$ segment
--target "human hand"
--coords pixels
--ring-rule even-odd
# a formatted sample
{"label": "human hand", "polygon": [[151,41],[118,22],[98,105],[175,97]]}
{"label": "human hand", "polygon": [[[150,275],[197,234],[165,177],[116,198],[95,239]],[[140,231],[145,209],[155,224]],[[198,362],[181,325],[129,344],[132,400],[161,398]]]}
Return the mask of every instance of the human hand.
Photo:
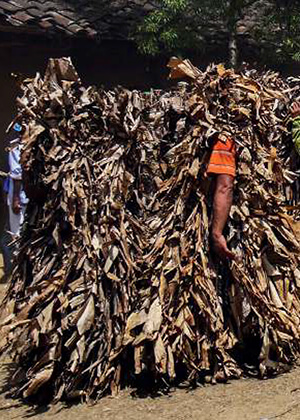
{"label": "human hand", "polygon": [[292,117],[293,118],[295,118],[299,116],[300,114],[300,102],[298,101],[299,102],[294,102],[291,107],[290,110]]}
{"label": "human hand", "polygon": [[213,248],[215,252],[219,257],[222,260],[227,258],[231,260],[235,260],[235,254],[228,249],[225,237],[222,235],[212,233],[212,242]]}
{"label": "human hand", "polygon": [[20,214],[21,210],[21,208],[20,197],[18,196],[14,196],[13,199],[12,205],[12,209],[14,214]]}

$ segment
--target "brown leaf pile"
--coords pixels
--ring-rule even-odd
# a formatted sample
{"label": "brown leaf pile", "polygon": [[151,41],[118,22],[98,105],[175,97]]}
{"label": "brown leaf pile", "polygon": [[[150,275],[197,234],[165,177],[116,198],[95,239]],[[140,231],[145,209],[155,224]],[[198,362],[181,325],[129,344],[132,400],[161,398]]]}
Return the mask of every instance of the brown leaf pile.
{"label": "brown leaf pile", "polygon": [[[112,91],[84,88],[70,60],[50,60],[45,76],[23,81],[23,95],[18,102],[20,113],[29,125],[23,138],[22,163],[27,176],[34,185],[36,196],[29,204],[15,267],[8,292],[2,308],[6,315],[1,324],[1,349],[10,351],[21,366],[15,374],[15,393],[24,397],[42,394],[46,386],[55,401],[82,396],[85,400],[96,399],[108,392],[116,393],[121,385],[132,382],[132,378],[146,371],[165,381],[188,379],[192,383],[202,380],[219,381],[239,376],[244,372],[266,374],[277,372],[294,361],[299,351],[300,296],[299,243],[294,235],[293,223],[284,206],[286,193],[291,194],[296,178],[292,144],[287,127],[288,109],[293,98],[299,96],[300,84],[284,81],[275,73],[257,73],[248,69],[239,74],[215,65],[202,72],[187,62],[174,59],[169,63],[172,77],[190,77],[191,85],[168,92],[157,91],[145,93],[120,88]],[[229,135],[235,139],[239,152],[234,204],[231,212],[227,235],[229,246],[240,258],[240,263],[217,263],[210,252],[209,233],[211,183],[204,174],[211,144],[216,134]]]}

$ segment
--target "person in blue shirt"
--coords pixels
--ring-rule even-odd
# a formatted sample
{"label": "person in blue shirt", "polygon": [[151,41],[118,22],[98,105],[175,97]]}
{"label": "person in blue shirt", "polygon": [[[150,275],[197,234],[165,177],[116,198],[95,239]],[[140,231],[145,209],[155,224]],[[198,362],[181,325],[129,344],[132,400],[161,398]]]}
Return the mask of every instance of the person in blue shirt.
{"label": "person in blue shirt", "polygon": [[7,205],[8,213],[3,233],[1,237],[0,245],[4,261],[4,269],[5,273],[4,280],[6,280],[10,274],[12,266],[12,257],[14,249],[12,241],[18,237],[24,218],[26,206],[28,200],[23,189],[22,180],[22,169],[20,163],[20,156],[21,150],[20,139],[23,129],[19,123],[14,124],[12,132],[10,133],[11,137],[8,154],[8,176],[2,183],[2,189],[4,194],[4,198]]}
{"label": "person in blue shirt", "polygon": [[7,202],[9,213],[9,231],[14,238],[20,234],[20,229],[24,220],[25,211],[28,200],[22,186],[22,170],[20,162],[21,147],[19,139],[22,132],[22,127],[17,122],[13,128],[18,136],[10,142],[10,148],[8,156],[9,169]]}

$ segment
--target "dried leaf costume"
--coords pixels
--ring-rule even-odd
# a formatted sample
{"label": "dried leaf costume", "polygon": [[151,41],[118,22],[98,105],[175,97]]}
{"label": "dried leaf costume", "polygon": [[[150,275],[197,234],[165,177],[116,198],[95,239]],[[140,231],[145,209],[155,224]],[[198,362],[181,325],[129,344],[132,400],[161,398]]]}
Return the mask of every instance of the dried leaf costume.
{"label": "dried leaf costume", "polygon": [[[298,175],[291,169],[292,140],[285,125],[290,104],[299,93],[294,81],[288,82],[271,72],[259,74],[253,70],[239,73],[213,65],[202,73],[189,62],[174,59],[169,63],[173,77],[190,77],[189,88],[148,94],[121,88],[109,91],[83,86],[69,59],[50,60],[44,79],[39,75],[23,82],[23,95],[18,101],[20,112],[27,121],[27,130],[23,138],[22,162],[25,172],[35,187],[37,197],[30,202],[8,293],[2,306],[1,349],[12,353],[19,367],[15,377],[15,393],[24,397],[43,395],[46,387],[54,401],[81,397],[86,400],[99,398],[109,392],[114,393],[145,371],[166,383],[181,379],[218,381],[241,376],[250,363],[264,376],[294,362],[299,352],[300,301],[299,243],[294,233],[294,220],[285,210],[286,192],[292,192]],[[209,186],[205,172],[215,134],[224,133],[235,140],[238,154],[235,194],[227,235],[229,246],[242,258],[240,263],[217,265],[211,255],[209,241]]]}

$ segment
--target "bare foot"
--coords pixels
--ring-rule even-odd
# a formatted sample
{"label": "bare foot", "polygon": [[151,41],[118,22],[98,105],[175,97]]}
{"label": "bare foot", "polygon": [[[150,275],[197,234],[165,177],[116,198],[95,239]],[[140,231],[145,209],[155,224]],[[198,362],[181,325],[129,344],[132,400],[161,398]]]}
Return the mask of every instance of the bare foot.
{"label": "bare foot", "polygon": [[235,258],[235,254],[228,249],[226,241],[224,235],[212,234],[212,240],[213,248],[215,252],[219,257],[220,259],[224,259],[229,258],[227,259],[234,260]]}

